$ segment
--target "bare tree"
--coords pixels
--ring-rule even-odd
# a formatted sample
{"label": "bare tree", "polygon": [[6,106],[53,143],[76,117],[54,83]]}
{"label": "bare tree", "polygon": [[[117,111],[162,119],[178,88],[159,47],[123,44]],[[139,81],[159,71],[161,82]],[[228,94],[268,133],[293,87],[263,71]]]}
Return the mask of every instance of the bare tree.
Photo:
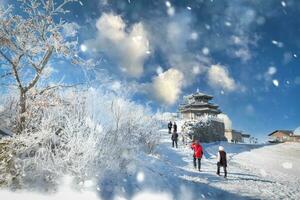
{"label": "bare tree", "polygon": [[[18,0],[21,9],[18,8],[17,15],[13,6],[9,6],[5,9],[0,7],[0,84],[8,85],[12,85],[17,88],[19,95],[19,110],[17,128],[17,132],[21,133],[24,128],[27,119],[26,115],[27,107],[27,102],[29,91],[37,87],[44,74],[47,70],[46,69],[49,65],[49,61],[55,57],[62,56],[69,59],[74,62],[78,61],[77,52],[77,42],[74,35],[76,24],[72,23],[68,23],[60,17],[67,12],[64,8],[67,3],[76,2],[79,0],[71,0],[55,1],[61,3],[56,3],[52,0]],[[47,87],[42,90],[51,89],[51,87]]]}

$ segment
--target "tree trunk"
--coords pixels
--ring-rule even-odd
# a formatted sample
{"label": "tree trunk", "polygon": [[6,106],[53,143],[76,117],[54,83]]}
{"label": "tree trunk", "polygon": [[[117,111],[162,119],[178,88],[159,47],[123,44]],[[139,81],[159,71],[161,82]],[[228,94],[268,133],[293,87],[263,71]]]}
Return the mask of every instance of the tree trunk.
{"label": "tree trunk", "polygon": [[18,133],[19,135],[23,131],[25,127],[26,117],[26,104],[27,102],[26,93],[25,91],[21,89],[20,91],[19,104],[20,105],[19,116]]}

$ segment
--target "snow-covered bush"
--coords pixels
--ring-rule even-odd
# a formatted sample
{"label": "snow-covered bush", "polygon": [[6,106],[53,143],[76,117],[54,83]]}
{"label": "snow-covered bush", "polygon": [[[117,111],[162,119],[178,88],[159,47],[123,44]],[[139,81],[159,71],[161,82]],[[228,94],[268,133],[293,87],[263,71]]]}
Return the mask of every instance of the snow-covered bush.
{"label": "snow-covered bush", "polygon": [[3,174],[0,181],[11,187],[22,188],[27,188],[54,189],[63,174],[70,174],[78,178],[79,182],[93,177],[108,168],[112,170],[125,170],[128,163],[134,156],[138,150],[143,150],[147,152],[151,152],[157,142],[158,124],[151,114],[150,110],[129,100],[105,91],[96,89],[80,90],[71,89],[60,93],[53,92],[36,99],[29,104],[28,110],[28,122],[23,132],[5,140],[5,153],[0,154],[7,158],[5,162],[1,162],[0,169]]}

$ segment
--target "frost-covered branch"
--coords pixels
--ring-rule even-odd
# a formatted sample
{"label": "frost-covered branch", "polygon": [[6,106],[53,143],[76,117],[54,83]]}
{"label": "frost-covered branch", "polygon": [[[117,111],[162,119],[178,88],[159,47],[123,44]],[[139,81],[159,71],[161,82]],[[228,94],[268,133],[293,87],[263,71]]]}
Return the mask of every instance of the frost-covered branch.
{"label": "frost-covered branch", "polygon": [[[1,78],[7,77],[7,75],[11,75],[18,86],[19,94],[19,108],[18,132],[21,133],[27,120],[26,115],[27,103],[28,95],[32,89],[36,88],[38,84],[41,80],[50,60],[62,56],[73,63],[77,64],[84,63],[77,55],[78,50],[77,39],[74,34],[70,35],[64,33],[70,24],[61,18],[67,12],[64,8],[68,3],[79,2],[76,0],[64,0],[57,2],[50,0],[18,0],[15,5],[7,8],[0,7],[0,56],[5,65],[10,66],[10,69]],[[18,11],[18,15],[14,13],[15,7],[19,6]],[[29,71],[31,74],[25,76],[24,71]]]}

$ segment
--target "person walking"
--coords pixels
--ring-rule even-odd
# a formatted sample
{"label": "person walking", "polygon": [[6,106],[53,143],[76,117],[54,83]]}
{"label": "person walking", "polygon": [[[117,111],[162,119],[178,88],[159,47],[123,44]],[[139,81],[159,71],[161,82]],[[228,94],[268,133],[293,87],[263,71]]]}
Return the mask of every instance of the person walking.
{"label": "person walking", "polygon": [[177,149],[178,147],[178,143],[177,145],[178,141],[178,133],[177,132],[173,132],[171,137],[172,141],[172,147],[176,146]]}
{"label": "person walking", "polygon": [[223,146],[219,146],[218,156],[217,169],[217,175],[221,176],[220,175],[220,167],[222,166],[224,170],[224,178],[228,177],[227,176],[227,156]]}
{"label": "person walking", "polygon": [[177,126],[176,122],[174,122],[173,127],[173,132],[176,133],[177,133]]}
{"label": "person walking", "polygon": [[203,154],[203,148],[198,140],[194,140],[191,146],[191,148],[192,148],[194,152],[193,156],[193,160],[194,168],[197,169],[197,164],[198,166],[198,170],[201,171],[201,161]]}
{"label": "person walking", "polygon": [[172,126],[173,126],[171,120],[168,124],[168,133],[171,134]]}

